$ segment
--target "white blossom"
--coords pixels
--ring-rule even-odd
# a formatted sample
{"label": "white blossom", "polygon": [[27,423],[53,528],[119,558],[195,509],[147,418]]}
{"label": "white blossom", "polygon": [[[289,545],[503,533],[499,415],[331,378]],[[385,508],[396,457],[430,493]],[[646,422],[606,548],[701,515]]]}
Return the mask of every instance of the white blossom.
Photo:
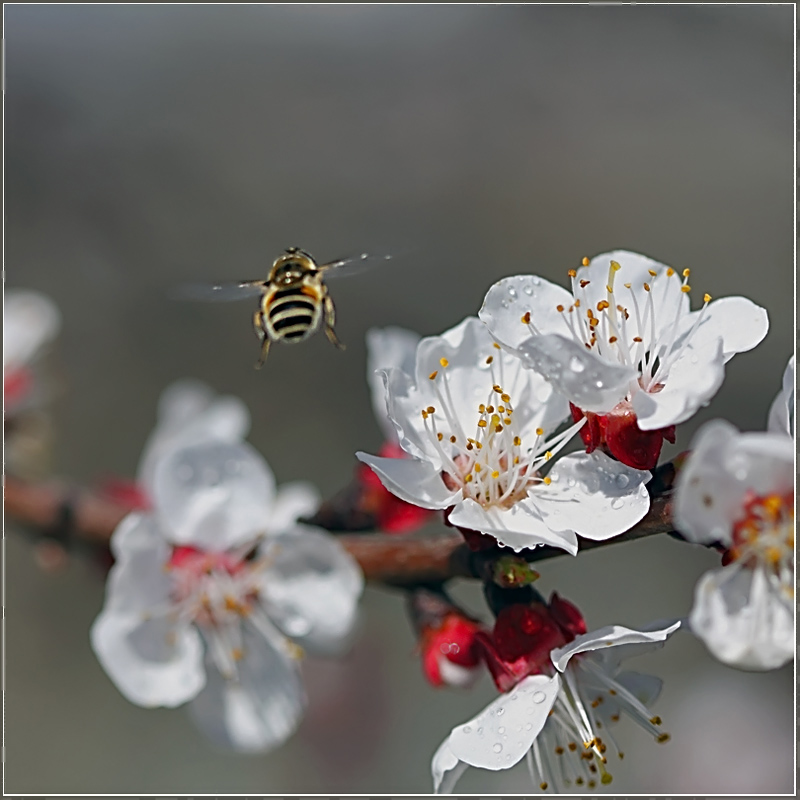
{"label": "white blossom", "polygon": [[783,433],[741,433],[728,423],[717,419],[700,428],[693,442],[692,452],[678,474],[674,504],[675,527],[690,541],[706,544],[718,544],[726,549],[725,566],[705,574],[696,585],[694,603],[689,619],[690,627],[704,642],[714,656],[730,666],[756,670],[777,668],[794,657],[794,442]]}
{"label": "white blossom", "polygon": [[661,720],[646,707],[658,696],[662,682],[657,678],[632,672],[619,672],[622,659],[659,647],[681,624],[676,622],[662,628],[638,631],[618,626],[610,626],[576,637],[572,642],[551,652],[552,668],[545,673],[528,676],[507,693],[501,695],[474,718],[454,728],[433,757],[432,770],[435,792],[450,793],[468,765],[496,771],[510,768],[526,757],[534,785],[542,790],[575,791],[611,782],[611,774],[607,766],[609,747],[623,757],[609,728],[624,712],[661,743],[670,737],[660,729]]}
{"label": "white blossom", "polygon": [[553,435],[569,413],[566,401],[538,374],[524,367],[518,358],[500,350],[478,318],[468,318],[445,334],[422,339],[417,348],[413,374],[394,367],[383,372],[388,414],[395,427],[400,445],[410,458],[381,458],[358,452],[357,456],[374,470],[388,490],[405,501],[428,509],[452,509],[448,518],[453,525],[488,534],[515,550],[546,543],[576,553],[577,534],[594,539],[605,539],[625,531],[642,518],[650,505],[644,485],[651,473],[622,465],[601,453],[566,455],[543,476],[541,469],[567,443],[582,423]]}
{"label": "white blossom", "polygon": [[795,429],[795,359],[794,354],[789,360],[783,375],[781,390],[772,403],[769,413],[767,431],[781,433],[794,437]]}
{"label": "white blossom", "polygon": [[216,439],[174,448],[157,461],[152,478],[152,513],[132,513],[117,527],[111,543],[116,562],[110,573],[104,608],[91,629],[92,646],[105,670],[125,697],[141,706],[176,706],[191,700],[192,713],[201,728],[218,744],[246,751],[265,751],[283,742],[299,724],[305,701],[297,660],[303,649],[325,653],[338,651],[351,633],[363,584],[360,568],[339,544],[326,533],[297,524],[297,517],[313,512],[319,498],[309,486],[294,483],[277,491],[271,469],[252,447],[244,443]]}

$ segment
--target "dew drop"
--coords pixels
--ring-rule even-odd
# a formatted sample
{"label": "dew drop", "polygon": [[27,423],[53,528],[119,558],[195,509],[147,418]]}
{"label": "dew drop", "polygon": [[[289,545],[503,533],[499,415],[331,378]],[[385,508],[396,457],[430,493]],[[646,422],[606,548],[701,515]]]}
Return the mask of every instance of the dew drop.
{"label": "dew drop", "polygon": [[693,355],[690,360],[692,364],[696,364],[700,361],[699,360],[697,355]]}
{"label": "dew drop", "polygon": [[533,289],[530,285],[526,285],[523,290],[526,295],[531,296],[533,295]]}
{"label": "dew drop", "polygon": [[467,725],[465,725],[462,729],[463,733],[467,734],[471,733],[472,729],[471,726]]}
{"label": "dew drop", "polygon": [[594,381],[594,384],[596,388],[601,389],[604,387],[604,383],[602,380],[598,379]]}
{"label": "dew drop", "polygon": [[300,637],[309,633],[312,627],[311,623],[306,618],[299,616],[294,616],[283,622],[283,626],[285,633],[293,637]]}
{"label": "dew drop", "polygon": [[616,498],[612,501],[611,506],[611,508],[615,509],[619,509],[623,507],[624,506],[624,502],[622,498]]}
{"label": "dew drop", "polygon": [[576,485],[576,481],[574,478],[570,477],[567,481],[568,486],[573,487]]}
{"label": "dew drop", "polygon": [[543,702],[546,698],[545,692],[537,691],[532,696],[533,702],[539,704]]}
{"label": "dew drop", "polygon": [[618,487],[622,488],[626,487],[629,483],[629,477],[625,474],[620,474],[615,477],[615,482]]}
{"label": "dew drop", "polygon": [[516,693],[511,696],[511,700],[514,701],[518,699],[518,695]]}
{"label": "dew drop", "polygon": [[479,727],[477,730],[478,735],[482,737],[483,735],[484,730],[483,727]]}
{"label": "dew drop", "polygon": [[504,300],[502,300],[500,304],[503,309],[507,309],[509,308],[509,304],[508,301]]}
{"label": "dew drop", "polygon": [[532,282],[534,286],[538,286],[541,284],[541,280],[538,276],[534,276],[531,281]]}
{"label": "dew drop", "polygon": [[509,762],[511,761],[511,755],[509,754],[507,754],[505,758],[506,761]]}
{"label": "dew drop", "polygon": [[516,289],[515,290],[512,286],[508,291],[509,298],[513,301],[516,300],[516,299],[518,295]]}
{"label": "dew drop", "polygon": [[503,751],[503,747],[502,743],[498,742],[494,744],[492,749],[495,753],[499,753]]}
{"label": "dew drop", "polygon": [[504,714],[505,710],[503,707],[501,707],[497,709],[497,716],[501,716]]}
{"label": "dew drop", "polygon": [[573,356],[570,360],[569,364],[570,368],[573,372],[577,373],[584,372],[585,366],[581,360],[577,356]]}
{"label": "dew drop", "polygon": [[505,727],[502,726],[498,728],[498,733],[502,735],[505,731]]}
{"label": "dew drop", "polygon": [[530,722],[525,725],[525,729],[528,730],[532,730],[533,726]]}

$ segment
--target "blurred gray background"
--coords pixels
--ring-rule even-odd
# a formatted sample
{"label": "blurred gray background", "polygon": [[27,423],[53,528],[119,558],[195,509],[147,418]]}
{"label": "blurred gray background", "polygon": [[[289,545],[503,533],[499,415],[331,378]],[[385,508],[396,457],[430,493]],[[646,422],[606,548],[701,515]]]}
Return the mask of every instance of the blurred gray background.
{"label": "blurred gray background", "polygon": [[[6,282],[49,293],[64,314],[57,359],[65,387],[56,404],[56,473],[80,482],[133,473],[162,389],[176,377],[192,376],[244,399],[254,416],[250,440],[268,459],[280,482],[308,478],[328,496],[349,480],[357,449],[375,452],[381,443],[365,384],[365,330],[393,323],[433,335],[476,313],[490,284],[506,275],[531,271],[560,282],[581,257],[623,246],[693,272],[694,297],[744,294],[769,309],[772,329],[757,350],[734,358],[715,402],[682,428],[671,454],[688,447],[697,425],[719,415],[746,429],[761,429],[793,346],[793,6],[32,6],[6,5]],[[103,575],[79,560],[54,577],[37,571],[30,541],[13,532],[6,542],[5,790],[10,793],[430,793],[429,758],[451,728],[483,708],[495,691],[487,678],[472,692],[434,691],[423,680],[400,596],[379,588],[366,591],[362,634],[346,662],[305,664],[312,707],[298,734],[281,750],[259,758],[211,751],[183,710],[144,710],[126,703],[103,673],[88,646],[88,629],[103,600]],[[776,793],[792,791],[794,727],[792,668],[762,675],[737,672],[714,663],[700,643],[685,633],[630,667],[662,675],[666,687],[656,707],[673,739],[661,747],[625,720],[616,733],[626,754],[608,790],[618,793]],[[181,282],[264,277],[273,259],[288,245],[300,245],[323,260],[368,250],[397,254],[390,265],[333,285],[344,354],[320,335],[297,347],[274,346],[265,370],[252,369],[259,349],[249,323],[254,304],[179,304],[169,294]],[[592,628],[614,622],[631,625],[689,612],[695,579],[718,560],[706,551],[665,539],[548,561],[540,583],[580,604]],[[469,770],[457,790],[484,794],[534,791],[523,765],[505,774]],[[473,611],[483,612],[478,591],[466,584],[456,590]]]}

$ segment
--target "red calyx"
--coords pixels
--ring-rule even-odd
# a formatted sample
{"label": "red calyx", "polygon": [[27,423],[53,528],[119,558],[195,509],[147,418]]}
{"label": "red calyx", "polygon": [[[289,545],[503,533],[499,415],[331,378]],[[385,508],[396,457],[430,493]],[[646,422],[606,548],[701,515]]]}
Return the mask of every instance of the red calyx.
{"label": "red calyx", "polygon": [[432,685],[439,687],[449,682],[442,674],[441,665],[443,658],[458,666],[469,669],[477,667],[481,659],[481,652],[476,638],[480,631],[479,624],[457,613],[451,613],[444,617],[440,626],[435,628],[426,628],[421,634],[421,645],[423,669],[425,676]]}
{"label": "red calyx", "polygon": [[[379,478],[366,464],[361,464],[357,471],[357,477],[362,489],[360,501],[361,509],[374,515],[377,527],[386,533],[405,533],[418,529],[428,521],[434,512],[409,503],[397,497],[384,487]],[[387,458],[408,458],[407,454],[397,444],[386,442],[379,452],[379,456]]]}
{"label": "red calyx", "polygon": [[145,490],[136,482],[115,477],[109,477],[101,482],[100,491],[108,498],[132,511],[147,511],[151,509],[151,502]]}
{"label": "red calyx", "polygon": [[671,443],[675,442],[675,425],[652,431],[642,431],[639,427],[631,402],[626,400],[621,402],[606,414],[601,414],[585,411],[570,403],[573,420],[577,422],[585,417],[587,421],[579,432],[589,454],[602,445],[615,458],[622,463],[633,468],[645,470],[653,469],[657,465],[664,438]]}
{"label": "red calyx", "polygon": [[484,633],[478,635],[484,659],[498,688],[502,691],[507,692],[526,676],[552,671],[551,651],[566,644],[568,640],[561,628],[544,604],[515,604],[507,607],[498,614],[491,636]]}
{"label": "red calyx", "polygon": [[549,606],[552,617],[559,626],[567,639],[567,643],[572,641],[575,637],[587,633],[587,627],[584,619],[581,613],[575,605],[559,596],[556,592],[553,592],[549,602]]}

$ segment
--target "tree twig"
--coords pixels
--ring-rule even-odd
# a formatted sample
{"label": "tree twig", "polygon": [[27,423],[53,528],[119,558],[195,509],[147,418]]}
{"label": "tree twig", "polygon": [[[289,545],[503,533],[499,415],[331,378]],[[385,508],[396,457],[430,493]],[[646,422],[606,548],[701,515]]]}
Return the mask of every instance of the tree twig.
{"label": "tree twig", "polygon": [[[439,583],[454,577],[477,577],[481,575],[480,554],[470,551],[461,536],[449,529],[430,535],[349,534],[336,537],[342,546],[356,559],[368,580],[390,584]],[[30,483],[11,476],[5,476],[5,513],[46,535],[68,519],[70,524],[69,537],[90,544],[107,545],[115,528],[130,510],[117,502],[86,489],[69,487],[62,484],[46,484]],[[580,552],[665,533],[673,533],[670,502],[668,497],[655,497],[645,518],[628,531],[610,540],[602,541],[580,540]],[[559,548],[544,546],[523,552],[526,561],[535,562],[567,554]]]}

